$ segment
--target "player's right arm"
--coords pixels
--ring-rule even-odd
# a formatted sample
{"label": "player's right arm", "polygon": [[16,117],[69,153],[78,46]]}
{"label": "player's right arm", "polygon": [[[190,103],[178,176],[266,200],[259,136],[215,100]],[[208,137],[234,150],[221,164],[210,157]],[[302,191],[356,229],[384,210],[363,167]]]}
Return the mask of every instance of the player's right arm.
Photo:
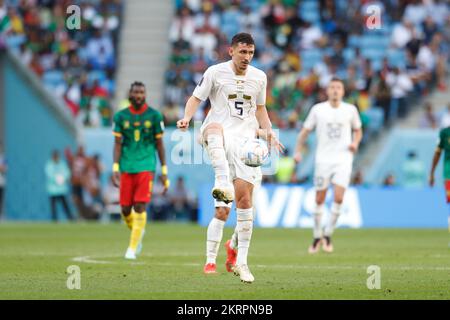
{"label": "player's right arm", "polygon": [[213,71],[210,66],[205,72],[201,80],[195,89],[192,95],[188,100],[185,107],[184,117],[177,122],[177,127],[182,130],[187,130],[189,126],[190,121],[196,112],[201,102],[206,100],[210,94],[213,87]]}
{"label": "player's right arm", "polygon": [[294,155],[294,160],[298,163],[302,161],[302,151],[305,143],[311,131],[312,130],[306,129],[308,128],[303,127],[298,136]]}
{"label": "player's right arm", "polygon": [[432,188],[434,185],[434,181],[435,183],[434,176],[435,170],[438,164],[443,146],[443,136],[442,131],[441,131],[437,148],[436,149],[433,157],[432,164],[429,177],[429,184]]}
{"label": "player's right arm", "polygon": [[298,163],[302,161],[302,151],[306,141],[309,135],[316,125],[316,109],[317,108],[313,107],[307,117],[303,125],[303,127],[299,134],[297,138],[296,146],[294,156],[294,160]]}
{"label": "player's right arm", "polygon": [[113,134],[115,138],[114,142],[113,155],[113,178],[112,176],[114,186],[119,187],[120,185],[120,171],[119,164],[121,156],[122,146],[122,129],[121,122],[117,113],[114,117],[114,127]]}
{"label": "player's right arm", "polygon": [[188,100],[186,104],[185,111],[183,119],[178,120],[177,123],[177,127],[182,130],[184,130],[188,129],[190,121],[196,112],[198,108],[198,107],[202,101],[198,98],[194,96],[191,96]]}

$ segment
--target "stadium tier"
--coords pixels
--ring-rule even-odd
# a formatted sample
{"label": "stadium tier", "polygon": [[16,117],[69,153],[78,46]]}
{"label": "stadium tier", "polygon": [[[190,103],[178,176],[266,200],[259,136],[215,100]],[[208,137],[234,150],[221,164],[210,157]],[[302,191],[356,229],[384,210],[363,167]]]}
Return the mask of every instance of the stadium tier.
{"label": "stadium tier", "polygon": [[[209,184],[214,180],[207,155],[196,142],[197,136],[186,137],[173,127],[183,115],[186,102],[208,67],[229,59],[229,41],[238,31],[253,34],[256,50],[251,64],[267,73],[267,109],[271,120],[288,152],[279,162],[271,164],[279,173],[266,175],[263,183],[313,183],[314,159],[316,136],[308,138],[303,164],[293,169],[292,162],[296,145],[296,137],[313,104],[326,100],[326,86],[335,75],[343,80],[345,85],[345,101],[358,107],[364,134],[359,154],[355,158],[353,185],[365,187],[392,185],[401,188],[417,184],[422,189],[425,185],[439,126],[445,126],[450,118],[445,108],[449,98],[446,87],[450,31],[449,8],[445,1],[311,1],[204,1],[190,0],[165,3],[127,3],[117,0],[77,1],[70,3],[80,7],[80,30],[72,30],[67,27],[69,1],[2,1],[0,13],[1,29],[0,44],[10,52],[5,63],[10,95],[4,109],[14,108],[13,92],[27,91],[28,71],[35,75],[31,97],[16,100],[34,110],[44,111],[43,118],[61,125],[48,125],[48,133],[42,132],[41,136],[51,137],[53,129],[70,138],[57,142],[49,138],[39,157],[39,163],[32,166],[22,160],[10,166],[6,175],[12,186],[28,177],[34,187],[25,191],[28,198],[33,190],[41,189],[39,209],[27,218],[40,217],[42,211],[49,211],[45,191],[41,185],[42,173],[27,169],[43,166],[53,147],[66,152],[64,159],[70,162],[78,144],[85,147],[87,159],[99,154],[93,173],[83,172],[103,195],[113,190],[110,181],[113,142],[111,136],[113,113],[127,106],[128,101],[121,101],[121,91],[128,90],[129,84],[119,85],[119,79],[128,79],[134,68],[157,70],[127,59],[127,49],[121,48],[121,35],[127,38],[131,50],[148,49],[147,37],[136,30],[142,18],[138,15],[133,26],[125,18],[128,9],[135,14],[141,10],[167,10],[166,6],[172,6],[173,15],[167,29],[154,29],[148,39],[168,39],[170,54],[152,57],[167,67],[161,76],[166,84],[157,97],[147,97],[149,104],[162,112],[166,129],[165,140],[170,181],[182,180],[176,192],[184,195],[181,200],[162,196],[159,204],[157,199],[153,209],[162,215],[178,201],[185,203],[178,216],[185,220],[197,219],[200,186]],[[5,137],[6,157],[10,162],[31,157],[21,151],[13,152],[20,135],[13,135],[16,125],[4,125],[10,140]],[[85,188],[90,217],[96,217],[104,199]],[[211,107],[209,100],[201,104],[192,120],[201,122]],[[53,108],[38,108],[27,101],[42,99],[54,99]],[[12,203],[21,196],[7,191],[6,203]],[[18,74],[25,76],[19,81],[13,71],[18,62],[23,65]],[[11,208],[12,217],[21,218],[24,211]],[[377,6],[379,15],[374,21],[371,6]],[[122,61],[122,70],[131,65],[125,76],[118,67]],[[442,185],[442,176],[436,175],[436,183]],[[414,159],[407,156],[412,152],[416,154]],[[403,132],[402,125],[412,130]],[[155,105],[152,101],[162,101],[161,105]],[[436,172],[443,171],[440,163]]]}

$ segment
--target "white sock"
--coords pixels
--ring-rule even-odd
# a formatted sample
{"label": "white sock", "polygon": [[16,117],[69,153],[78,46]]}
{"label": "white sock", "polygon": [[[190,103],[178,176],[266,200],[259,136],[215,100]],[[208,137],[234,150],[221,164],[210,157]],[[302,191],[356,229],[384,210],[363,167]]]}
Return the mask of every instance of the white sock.
{"label": "white sock", "polygon": [[208,227],[207,232],[206,253],[207,259],[207,263],[216,263],[216,260],[220,244],[223,234],[223,230],[225,222],[214,217],[211,221]]}
{"label": "white sock", "polygon": [[316,209],[314,213],[314,222],[313,235],[314,239],[317,239],[322,237],[321,219],[323,214],[324,206],[323,204],[319,205],[316,205]]}
{"label": "white sock", "polygon": [[227,183],[229,180],[229,166],[224,147],[224,140],[222,134],[209,134],[207,137],[207,146],[206,148],[213,168],[215,173],[215,177],[216,181],[223,183]]}
{"label": "white sock", "polygon": [[230,247],[233,249],[237,249],[238,245],[238,230],[237,225],[232,235],[230,243]]}
{"label": "white sock", "polygon": [[245,209],[241,209],[237,208],[237,220],[238,242],[238,249],[237,260],[236,265],[247,265],[247,259],[250,242],[252,234],[253,224],[253,208]]}
{"label": "white sock", "polygon": [[339,204],[335,202],[333,202],[331,209],[331,216],[327,226],[326,227],[324,233],[325,236],[330,237],[331,237],[335,229],[337,221],[341,212],[341,204]]}

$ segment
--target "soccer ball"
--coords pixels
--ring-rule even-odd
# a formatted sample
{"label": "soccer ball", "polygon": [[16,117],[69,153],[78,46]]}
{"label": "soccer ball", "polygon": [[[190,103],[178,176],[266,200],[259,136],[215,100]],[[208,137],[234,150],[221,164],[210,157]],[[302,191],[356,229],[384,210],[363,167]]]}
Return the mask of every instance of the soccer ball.
{"label": "soccer ball", "polygon": [[254,139],[247,139],[243,144],[241,148],[241,159],[247,166],[254,167],[258,167],[262,165],[267,160],[269,153],[268,148],[266,142],[260,139],[252,138]]}

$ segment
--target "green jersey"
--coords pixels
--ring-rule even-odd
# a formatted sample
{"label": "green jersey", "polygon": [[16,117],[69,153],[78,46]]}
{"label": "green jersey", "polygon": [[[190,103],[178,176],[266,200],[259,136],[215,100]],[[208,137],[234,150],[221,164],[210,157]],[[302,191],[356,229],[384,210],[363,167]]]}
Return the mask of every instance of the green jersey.
{"label": "green jersey", "polygon": [[145,105],[137,111],[130,107],[117,112],[114,116],[114,125],[113,134],[118,137],[122,137],[122,144],[121,155],[119,164],[121,172],[133,173],[137,173],[145,171],[155,171],[156,167],[156,139],[161,138],[164,130],[164,126],[162,114],[158,111]]}
{"label": "green jersey", "polygon": [[438,148],[442,151],[444,151],[444,179],[446,180],[450,180],[450,127],[448,127],[441,130],[439,136]]}

